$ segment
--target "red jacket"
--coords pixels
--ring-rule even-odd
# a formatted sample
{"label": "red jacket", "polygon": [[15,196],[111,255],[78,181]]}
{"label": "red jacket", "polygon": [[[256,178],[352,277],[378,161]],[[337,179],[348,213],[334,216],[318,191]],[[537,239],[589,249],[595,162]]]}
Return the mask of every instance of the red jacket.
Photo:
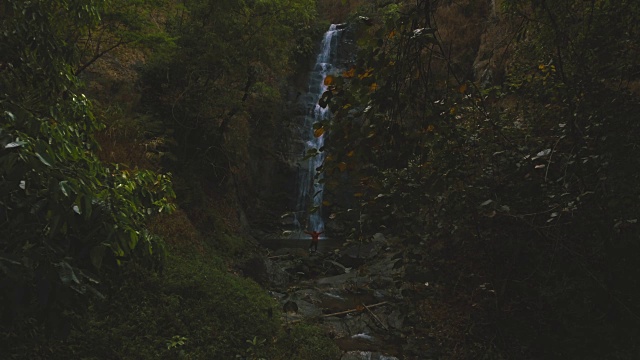
{"label": "red jacket", "polygon": [[319,241],[319,237],[323,232],[312,231],[312,232],[305,231],[305,233],[310,235],[312,239],[313,242],[315,242]]}

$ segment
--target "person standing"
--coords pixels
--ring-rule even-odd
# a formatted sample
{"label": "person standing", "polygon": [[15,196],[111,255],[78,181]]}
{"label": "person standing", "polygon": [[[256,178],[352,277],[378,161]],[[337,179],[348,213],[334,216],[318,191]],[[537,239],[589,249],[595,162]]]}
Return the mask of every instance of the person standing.
{"label": "person standing", "polygon": [[314,248],[316,252],[317,251],[319,240],[320,235],[323,233],[324,233],[324,231],[320,231],[320,232],[313,230],[315,231],[308,232],[310,231],[305,231],[303,232],[311,236],[311,243],[309,249],[311,252],[312,248]]}

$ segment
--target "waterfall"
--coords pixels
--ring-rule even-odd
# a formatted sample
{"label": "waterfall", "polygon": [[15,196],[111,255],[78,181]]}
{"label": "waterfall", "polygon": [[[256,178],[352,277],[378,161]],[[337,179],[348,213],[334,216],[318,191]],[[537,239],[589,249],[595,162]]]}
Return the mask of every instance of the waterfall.
{"label": "waterfall", "polygon": [[335,71],[335,63],[337,59],[337,50],[340,34],[342,30],[339,25],[333,24],[325,34],[313,69],[310,76],[308,91],[304,98],[306,100],[305,107],[307,111],[300,129],[300,138],[304,144],[303,160],[299,163],[298,180],[298,190],[295,217],[295,222],[300,230],[324,231],[324,221],[322,215],[322,206],[324,186],[321,181],[323,175],[316,170],[323,164],[325,157],[324,152],[320,151],[317,155],[304,160],[309,151],[319,150],[323,148],[325,139],[323,134],[317,137],[314,131],[314,124],[330,117],[329,107],[322,108],[318,103],[319,99],[327,89],[325,82],[325,77]]}

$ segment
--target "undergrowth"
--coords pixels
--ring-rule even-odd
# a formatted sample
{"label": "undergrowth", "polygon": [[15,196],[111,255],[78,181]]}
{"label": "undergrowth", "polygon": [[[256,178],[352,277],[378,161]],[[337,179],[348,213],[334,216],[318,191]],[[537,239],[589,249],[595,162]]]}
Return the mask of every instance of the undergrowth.
{"label": "undergrowth", "polygon": [[[286,359],[339,359],[340,351],[318,328],[301,325],[284,331],[281,325],[278,306],[265,290],[253,281],[227,272],[228,259],[214,249],[216,240],[208,244],[180,210],[150,225],[152,229],[164,235],[169,252],[163,269],[158,272],[131,263],[104,278],[111,279],[103,284],[104,300],[95,299],[85,314],[78,314],[67,338],[58,337],[54,334],[47,337],[45,329],[26,323],[24,328],[29,330],[6,334],[0,341],[0,347],[9,350],[5,355],[10,359],[137,359]],[[227,241],[232,242],[235,235],[228,235]]]}

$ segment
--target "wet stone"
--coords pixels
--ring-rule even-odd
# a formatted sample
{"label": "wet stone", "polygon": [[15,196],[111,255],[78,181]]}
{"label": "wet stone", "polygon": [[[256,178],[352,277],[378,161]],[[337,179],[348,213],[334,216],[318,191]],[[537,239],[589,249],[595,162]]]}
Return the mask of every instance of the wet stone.
{"label": "wet stone", "polygon": [[[287,302],[289,311],[283,313],[283,321],[311,321],[321,327],[331,337],[344,353],[342,360],[362,359],[385,360],[397,360],[398,354],[408,355],[408,359],[421,359],[420,352],[424,353],[428,348],[427,344],[415,339],[409,345],[404,330],[410,325],[411,313],[407,311],[411,306],[402,295],[401,291],[409,289],[404,279],[406,269],[404,252],[388,247],[387,241],[382,234],[375,234],[369,243],[353,245],[345,250],[335,250],[328,248],[321,252],[309,254],[305,249],[295,248],[282,248],[275,251],[274,265],[287,273],[295,288],[288,288],[287,294],[276,293],[272,295],[283,307]],[[363,305],[369,306],[379,304],[367,309]]]}
{"label": "wet stone", "polygon": [[395,329],[400,330],[403,328],[405,316],[397,309],[394,309],[386,318],[386,322],[388,326]]}
{"label": "wet stone", "polygon": [[357,274],[355,272],[347,273],[330,277],[322,278],[317,281],[317,285],[321,286],[331,287],[335,288],[340,287],[346,283],[353,280],[357,278]]}
{"label": "wet stone", "polygon": [[399,360],[398,358],[391,356],[387,356],[380,353],[375,352],[363,351],[349,351],[342,356],[341,360]]}

